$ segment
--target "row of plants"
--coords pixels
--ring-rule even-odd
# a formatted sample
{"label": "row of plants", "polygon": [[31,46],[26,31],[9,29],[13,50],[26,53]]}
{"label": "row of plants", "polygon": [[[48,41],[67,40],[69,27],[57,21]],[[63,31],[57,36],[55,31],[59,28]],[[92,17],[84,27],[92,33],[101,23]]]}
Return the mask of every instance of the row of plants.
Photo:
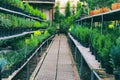
{"label": "row of plants", "polygon": [[[113,73],[113,72],[119,75],[120,75],[120,66],[119,62],[120,62],[119,56],[120,57],[119,53],[120,51],[120,38],[118,34],[120,33],[120,31],[115,29],[109,29],[111,30],[106,29],[109,31],[104,34],[101,34],[99,30],[99,28],[92,29],[92,30],[84,26],[78,26],[74,27],[72,26],[69,31],[70,31],[73,36],[82,44],[84,45],[82,46],[88,47],[89,46],[91,51],[94,56],[95,54],[96,59],[100,62],[101,62],[103,68],[105,68],[106,72],[109,73]],[[117,31],[117,33],[113,33],[115,32]],[[112,32],[109,32],[110,31]],[[87,43],[87,46],[86,45]]]}
{"label": "row of plants", "polygon": [[40,11],[40,10],[36,8],[36,9],[31,6],[27,3],[24,3],[20,0],[3,0],[5,1],[1,0],[0,0],[0,4],[1,2],[0,6],[13,10],[17,11],[28,14],[30,15],[39,17],[43,19],[46,19],[46,15]]}
{"label": "row of plants", "polygon": [[39,31],[34,31],[34,34],[29,35],[31,36],[27,36],[20,38],[16,39],[18,40],[14,39],[6,41],[2,41],[0,45],[0,47],[4,48],[4,49],[0,51],[0,64],[2,64],[2,69],[4,69],[3,73],[2,71],[3,77],[8,77],[8,75],[10,75],[13,71],[17,69],[21,66],[22,66],[25,61],[26,61],[36,48],[37,48],[38,44],[41,44],[44,40],[50,36],[49,32],[47,30],[43,32],[42,32],[38,30]]}
{"label": "row of plants", "polygon": [[42,27],[43,28],[49,25],[48,24],[47,22],[41,22],[41,23],[38,21],[30,19],[18,17],[14,15],[8,14],[0,13],[0,28],[14,28],[18,27],[23,28],[32,28],[30,27],[41,28]]}

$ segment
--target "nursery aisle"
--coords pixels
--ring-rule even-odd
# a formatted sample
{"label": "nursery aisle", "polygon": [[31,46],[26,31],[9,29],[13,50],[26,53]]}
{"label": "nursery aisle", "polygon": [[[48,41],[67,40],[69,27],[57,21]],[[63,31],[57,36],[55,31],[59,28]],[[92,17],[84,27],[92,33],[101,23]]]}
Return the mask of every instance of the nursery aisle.
{"label": "nursery aisle", "polygon": [[48,53],[47,54],[45,59],[35,79],[36,80],[80,80],[78,76],[78,74],[74,64],[73,65],[73,60],[71,54],[70,49],[68,45],[67,39],[65,35],[60,35],[58,36],[56,35],[52,45],[51,46],[51,47]]}

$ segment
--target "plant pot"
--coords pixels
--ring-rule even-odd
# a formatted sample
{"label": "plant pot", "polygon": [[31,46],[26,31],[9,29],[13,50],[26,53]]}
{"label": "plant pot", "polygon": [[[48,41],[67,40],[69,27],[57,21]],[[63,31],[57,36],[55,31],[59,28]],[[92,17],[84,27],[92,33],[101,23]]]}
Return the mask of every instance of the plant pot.
{"label": "plant pot", "polygon": [[114,76],[115,80],[120,80],[120,75],[118,71],[116,69],[114,72]]}
{"label": "plant pot", "polygon": [[94,13],[95,15],[100,14],[100,10],[94,10]]}
{"label": "plant pot", "polygon": [[94,15],[94,11],[92,11],[94,10],[90,11],[89,15],[92,16]]}
{"label": "plant pot", "polygon": [[103,8],[103,12],[110,12],[110,9],[108,8]]}
{"label": "plant pot", "polygon": [[120,3],[117,3],[117,9],[119,9],[120,7]]}
{"label": "plant pot", "polygon": [[117,5],[119,5],[117,3],[113,3],[111,7],[113,11],[114,10],[117,9]]}

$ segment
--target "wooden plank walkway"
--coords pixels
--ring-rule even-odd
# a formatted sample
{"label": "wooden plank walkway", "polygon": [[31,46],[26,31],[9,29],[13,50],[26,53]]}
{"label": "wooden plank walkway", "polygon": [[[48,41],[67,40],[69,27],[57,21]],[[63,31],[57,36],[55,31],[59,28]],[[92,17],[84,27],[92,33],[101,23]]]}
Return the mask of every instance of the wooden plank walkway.
{"label": "wooden plank walkway", "polygon": [[71,58],[71,54],[70,53],[72,52],[70,52],[66,36],[62,35],[58,36],[55,36],[55,38],[48,53],[47,54],[45,59],[35,79],[36,80],[81,80],[77,77],[76,79],[76,74],[74,70],[76,70],[72,67],[75,67],[72,65],[75,65],[71,62],[73,62]]}

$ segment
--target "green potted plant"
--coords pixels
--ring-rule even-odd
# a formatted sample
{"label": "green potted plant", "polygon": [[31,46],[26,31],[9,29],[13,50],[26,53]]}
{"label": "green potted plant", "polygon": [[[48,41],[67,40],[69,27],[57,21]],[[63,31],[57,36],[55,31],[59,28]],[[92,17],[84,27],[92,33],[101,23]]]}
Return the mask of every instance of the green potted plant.
{"label": "green potted plant", "polygon": [[110,61],[112,65],[114,70],[115,80],[120,80],[120,36],[117,40],[116,38],[116,45],[111,48],[110,55],[111,60]]}

